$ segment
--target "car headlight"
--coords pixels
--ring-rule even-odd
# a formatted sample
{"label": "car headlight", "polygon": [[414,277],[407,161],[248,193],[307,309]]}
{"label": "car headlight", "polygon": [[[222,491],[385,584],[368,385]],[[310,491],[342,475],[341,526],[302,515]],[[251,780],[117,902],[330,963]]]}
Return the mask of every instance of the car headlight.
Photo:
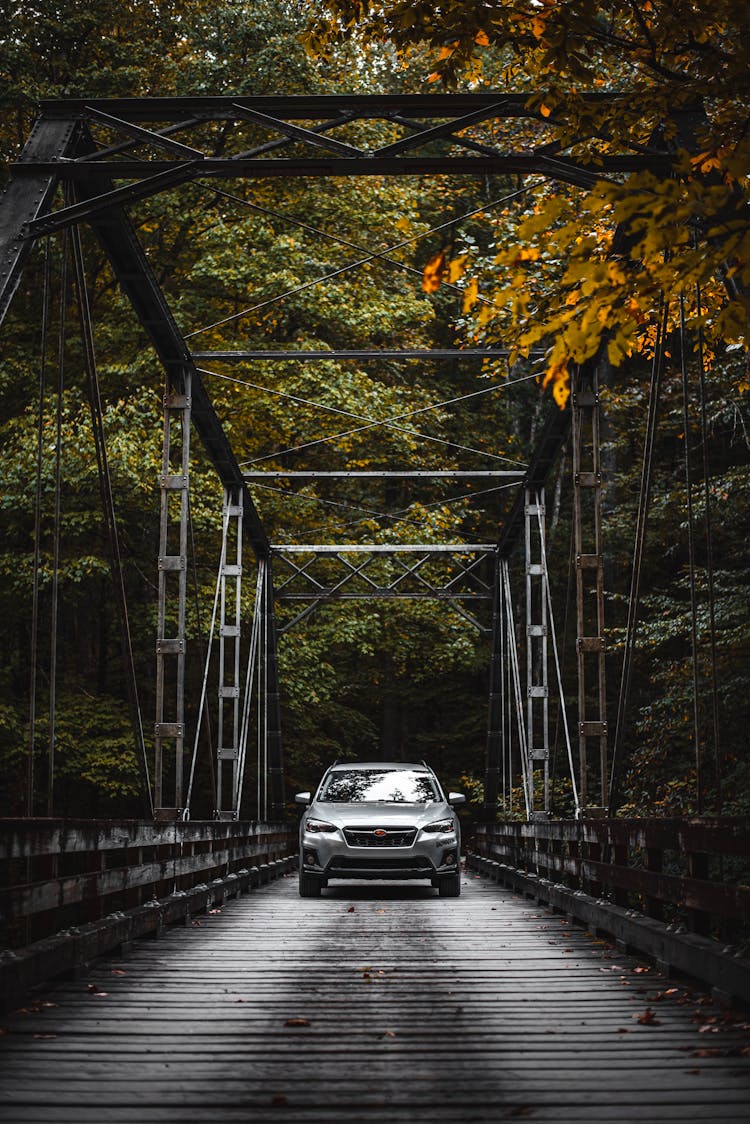
{"label": "car headlight", "polygon": [[422,830],[427,833],[448,833],[454,831],[454,819],[451,817],[446,819],[434,822],[423,827]]}
{"label": "car headlight", "polygon": [[305,826],[306,831],[314,833],[331,833],[336,831],[337,829],[334,825],[327,822],[311,818],[307,818]]}

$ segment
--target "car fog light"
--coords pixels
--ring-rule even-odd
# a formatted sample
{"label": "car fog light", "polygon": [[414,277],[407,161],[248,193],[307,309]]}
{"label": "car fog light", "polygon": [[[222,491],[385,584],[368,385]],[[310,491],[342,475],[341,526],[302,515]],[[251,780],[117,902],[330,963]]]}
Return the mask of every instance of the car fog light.
{"label": "car fog light", "polygon": [[304,861],[305,865],[312,866],[316,865],[317,857],[315,853],[309,851],[304,853]]}
{"label": "car fog light", "polygon": [[446,865],[455,865],[456,861],[456,857],[455,853],[451,852],[445,856],[444,861]]}

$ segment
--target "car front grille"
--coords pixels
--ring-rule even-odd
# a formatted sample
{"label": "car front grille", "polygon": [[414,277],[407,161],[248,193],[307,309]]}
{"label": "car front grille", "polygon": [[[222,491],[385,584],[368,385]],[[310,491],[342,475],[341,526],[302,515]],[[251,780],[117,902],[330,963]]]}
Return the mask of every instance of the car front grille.
{"label": "car front grille", "polygon": [[369,870],[376,871],[420,870],[429,873],[434,869],[428,859],[419,857],[409,858],[400,858],[386,857],[375,859],[366,858],[360,859],[343,856],[338,856],[331,861],[331,872],[340,871],[357,870],[364,871]]}
{"label": "car front grille", "polygon": [[416,837],[416,828],[393,828],[362,827],[354,829],[343,829],[347,845],[359,847],[408,847],[413,845]]}

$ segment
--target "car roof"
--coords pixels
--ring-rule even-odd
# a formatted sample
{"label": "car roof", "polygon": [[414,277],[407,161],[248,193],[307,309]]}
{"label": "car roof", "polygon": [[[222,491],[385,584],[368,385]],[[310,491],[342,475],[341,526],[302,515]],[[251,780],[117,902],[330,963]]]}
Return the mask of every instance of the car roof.
{"label": "car roof", "polygon": [[348,770],[387,770],[394,771],[403,770],[420,771],[428,773],[433,773],[432,769],[422,763],[394,762],[387,762],[378,761],[374,762],[363,762],[339,763],[331,767],[328,771]]}

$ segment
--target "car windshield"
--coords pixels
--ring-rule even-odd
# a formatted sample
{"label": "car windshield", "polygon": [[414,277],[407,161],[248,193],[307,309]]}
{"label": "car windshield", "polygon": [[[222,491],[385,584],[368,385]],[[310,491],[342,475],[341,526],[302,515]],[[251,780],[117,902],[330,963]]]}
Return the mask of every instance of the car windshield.
{"label": "car windshield", "polygon": [[409,803],[430,803],[439,799],[434,782],[429,774],[406,769],[402,770],[373,770],[336,771],[330,775],[319,797],[320,801],[342,803],[378,802]]}

